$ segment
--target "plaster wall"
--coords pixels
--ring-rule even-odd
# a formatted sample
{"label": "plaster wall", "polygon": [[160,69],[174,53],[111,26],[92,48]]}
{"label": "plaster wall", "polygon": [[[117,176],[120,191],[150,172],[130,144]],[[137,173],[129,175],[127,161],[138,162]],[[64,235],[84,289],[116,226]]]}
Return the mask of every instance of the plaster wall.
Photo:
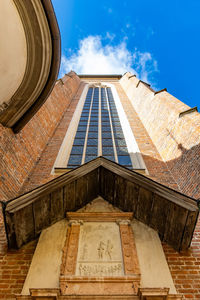
{"label": "plaster wall", "polygon": [[13,0],[0,0],[0,23],[1,33],[0,37],[2,42],[0,44],[0,74],[1,78],[0,85],[0,106],[3,102],[7,102],[12,96],[15,92],[19,86],[23,78],[25,71],[27,59],[27,46],[25,34],[22,22],[16,7]]}
{"label": "plaster wall", "polygon": [[50,227],[42,231],[30,268],[26,278],[22,292],[22,295],[29,295],[29,288],[59,288],[59,281],[60,269],[62,254],[62,248],[64,247],[64,243],[66,238],[67,224],[67,220],[63,220],[58,222]]}
{"label": "plaster wall", "polygon": [[132,227],[134,234],[138,257],[140,267],[141,275],[141,287],[144,288],[148,287],[149,288],[164,288],[166,287],[170,288],[169,294],[176,294],[176,290],[169,269],[163,250],[158,234],[155,231],[144,224],[133,219]]}

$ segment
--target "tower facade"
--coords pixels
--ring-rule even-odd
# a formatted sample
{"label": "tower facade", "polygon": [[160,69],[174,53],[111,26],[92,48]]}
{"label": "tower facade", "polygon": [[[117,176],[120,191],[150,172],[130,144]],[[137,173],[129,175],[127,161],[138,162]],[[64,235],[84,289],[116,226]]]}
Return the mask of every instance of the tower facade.
{"label": "tower facade", "polygon": [[200,295],[199,278],[199,229],[197,200],[200,195],[198,174],[200,169],[198,137],[200,114],[169,94],[166,89],[155,91],[147,84],[128,72],[123,75],[81,75],[71,72],[57,82],[47,101],[22,130],[16,135],[9,129],[1,126],[2,138],[2,180],[1,197],[2,201],[1,274],[2,297],[22,299],[78,299],[119,299],[180,299],[185,298],[198,299]]}

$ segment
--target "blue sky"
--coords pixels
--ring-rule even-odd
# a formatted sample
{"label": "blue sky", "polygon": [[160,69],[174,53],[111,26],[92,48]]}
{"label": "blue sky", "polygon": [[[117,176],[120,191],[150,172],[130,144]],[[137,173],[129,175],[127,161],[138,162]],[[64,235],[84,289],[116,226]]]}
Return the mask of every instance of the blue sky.
{"label": "blue sky", "polygon": [[139,78],[150,83],[157,90],[161,89],[166,87],[170,93],[191,107],[196,106],[200,107],[199,87],[200,83],[199,73],[200,67],[200,0],[127,0],[123,1],[113,0],[52,0],[58,21],[61,33],[62,47],[62,61],[61,65],[60,76],[72,69],[78,73],[97,74],[103,73],[122,74],[126,71],[131,71],[136,74]]}

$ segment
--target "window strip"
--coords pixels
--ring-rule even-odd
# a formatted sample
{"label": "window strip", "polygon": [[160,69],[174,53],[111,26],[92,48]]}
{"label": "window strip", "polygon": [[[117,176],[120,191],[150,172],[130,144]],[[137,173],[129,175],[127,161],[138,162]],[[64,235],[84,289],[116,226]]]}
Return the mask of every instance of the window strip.
{"label": "window strip", "polygon": [[92,93],[91,97],[90,108],[89,113],[87,126],[85,140],[83,151],[82,161],[81,164],[84,164],[85,162],[86,151],[87,143],[88,135],[90,120],[92,107],[94,94],[94,88],[92,88]]}

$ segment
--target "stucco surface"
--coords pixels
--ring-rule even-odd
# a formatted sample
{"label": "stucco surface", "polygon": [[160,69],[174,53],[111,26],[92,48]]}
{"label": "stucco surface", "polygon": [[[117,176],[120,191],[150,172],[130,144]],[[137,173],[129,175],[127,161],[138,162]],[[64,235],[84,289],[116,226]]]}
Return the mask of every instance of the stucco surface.
{"label": "stucco surface", "polygon": [[42,232],[35,252],[33,258],[26,280],[22,291],[22,295],[29,295],[29,288],[58,288],[59,286],[60,264],[61,266],[62,248],[63,248],[66,236],[67,225],[67,221],[65,219],[58,222],[46,229]]}
{"label": "stucco surface", "polygon": [[176,294],[176,290],[169,269],[163,250],[159,237],[156,231],[155,231],[144,224],[133,219],[132,226],[134,233],[135,240],[140,268],[141,274],[141,287],[146,288],[163,288],[165,287],[170,288],[170,294]]}
{"label": "stucco surface", "polygon": [[13,0],[0,0],[0,21],[1,35],[1,39],[0,48],[0,73],[1,77],[0,86],[0,104],[9,100],[19,86],[23,78],[25,71],[27,59],[27,46],[25,34],[21,20],[16,7]]}

